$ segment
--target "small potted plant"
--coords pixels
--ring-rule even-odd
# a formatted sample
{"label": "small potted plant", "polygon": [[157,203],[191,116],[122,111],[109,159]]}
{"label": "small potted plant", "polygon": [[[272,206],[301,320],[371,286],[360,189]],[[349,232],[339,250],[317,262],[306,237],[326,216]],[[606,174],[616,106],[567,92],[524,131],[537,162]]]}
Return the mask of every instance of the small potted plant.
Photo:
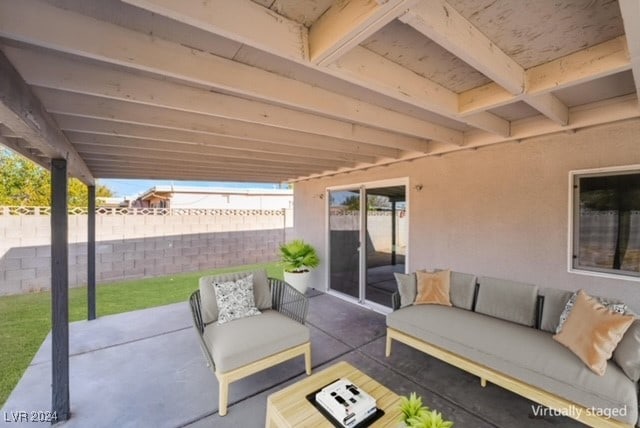
{"label": "small potted plant", "polygon": [[442,414],[423,405],[422,398],[414,392],[407,397],[401,397],[400,410],[401,408],[401,422],[403,427],[418,428],[449,428],[453,427],[453,422],[444,420]]}
{"label": "small potted plant", "polygon": [[316,268],[319,264],[319,259],[315,248],[302,240],[294,240],[285,244],[280,247],[281,258],[281,262],[284,272],[284,280],[299,291],[304,294],[308,288],[310,277],[310,270]]}

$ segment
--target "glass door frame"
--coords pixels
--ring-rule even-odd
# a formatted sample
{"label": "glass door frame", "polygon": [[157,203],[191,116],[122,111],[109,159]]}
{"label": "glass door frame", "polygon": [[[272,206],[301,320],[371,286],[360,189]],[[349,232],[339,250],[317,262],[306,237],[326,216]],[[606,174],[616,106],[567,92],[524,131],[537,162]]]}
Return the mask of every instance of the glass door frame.
{"label": "glass door frame", "polygon": [[[366,243],[367,202],[366,189],[385,187],[400,186],[405,186],[406,212],[408,225],[407,232],[407,238],[410,236],[410,220],[409,216],[410,198],[410,182],[409,177],[398,178],[347,184],[343,185],[327,187],[324,194],[325,204],[325,234],[326,238],[325,255],[325,260],[331,260],[331,247],[330,210],[331,206],[330,195],[330,191],[351,190],[359,189],[360,193],[359,246],[359,297],[355,298],[344,293],[337,291],[331,289],[331,263],[325,263],[326,290],[328,294],[334,295],[345,300],[368,307],[378,312],[385,313],[391,312],[391,308],[379,304],[366,299],[366,285],[367,253],[363,250]],[[410,239],[407,239],[407,244],[405,255],[405,273],[410,272],[409,259],[410,261]]]}

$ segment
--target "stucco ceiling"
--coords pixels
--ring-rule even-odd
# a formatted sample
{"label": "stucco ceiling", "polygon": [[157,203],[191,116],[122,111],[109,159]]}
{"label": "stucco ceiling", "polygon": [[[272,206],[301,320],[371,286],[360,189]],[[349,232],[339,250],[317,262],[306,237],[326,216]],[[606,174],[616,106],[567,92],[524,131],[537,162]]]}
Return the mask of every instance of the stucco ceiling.
{"label": "stucco ceiling", "polygon": [[547,134],[639,117],[637,97],[640,69],[640,8],[636,0],[545,0],[525,2],[518,0],[241,0],[173,1],[167,0],[0,0],[0,45],[6,79],[0,103],[0,142],[46,167],[56,156],[69,158],[71,173],[90,183],[96,177],[271,181],[292,181]]}

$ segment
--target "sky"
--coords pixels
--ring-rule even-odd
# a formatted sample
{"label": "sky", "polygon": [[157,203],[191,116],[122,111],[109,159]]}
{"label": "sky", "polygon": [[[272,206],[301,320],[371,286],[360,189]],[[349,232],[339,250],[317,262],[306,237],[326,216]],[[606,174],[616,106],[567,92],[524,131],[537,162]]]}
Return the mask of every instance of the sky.
{"label": "sky", "polygon": [[99,179],[98,184],[107,186],[113,191],[115,197],[136,196],[145,191],[155,186],[168,186],[172,185],[179,186],[207,187],[224,188],[240,188],[245,189],[249,188],[254,189],[258,188],[265,189],[275,189],[279,188],[279,184],[261,183],[245,183],[223,182],[212,182],[168,180],[142,180],[120,179]]}

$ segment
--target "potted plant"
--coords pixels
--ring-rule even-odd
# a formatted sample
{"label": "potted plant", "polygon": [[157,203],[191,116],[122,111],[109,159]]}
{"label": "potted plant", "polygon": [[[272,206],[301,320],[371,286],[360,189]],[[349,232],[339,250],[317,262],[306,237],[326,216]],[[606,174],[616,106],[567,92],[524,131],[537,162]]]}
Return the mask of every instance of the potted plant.
{"label": "potted plant", "polygon": [[305,293],[308,287],[310,276],[310,270],[319,266],[319,259],[316,251],[314,247],[306,243],[302,240],[294,240],[285,244],[280,247],[281,258],[281,262],[284,272],[284,280],[299,291]]}
{"label": "potted plant", "polygon": [[442,414],[423,405],[422,398],[414,392],[407,397],[401,397],[400,410],[401,408],[401,422],[403,427],[418,428],[449,428],[453,427],[453,422],[444,420]]}

